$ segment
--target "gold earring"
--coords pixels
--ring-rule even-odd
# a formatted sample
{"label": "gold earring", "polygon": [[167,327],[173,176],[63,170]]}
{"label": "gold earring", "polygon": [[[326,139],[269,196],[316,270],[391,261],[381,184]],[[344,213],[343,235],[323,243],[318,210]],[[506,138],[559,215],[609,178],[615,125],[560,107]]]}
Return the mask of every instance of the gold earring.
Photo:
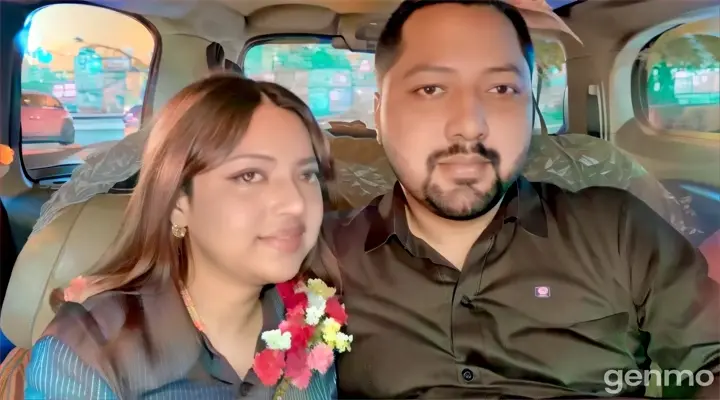
{"label": "gold earring", "polygon": [[174,224],[172,224],[171,229],[172,234],[177,238],[184,238],[187,232],[187,228],[185,227],[181,227]]}

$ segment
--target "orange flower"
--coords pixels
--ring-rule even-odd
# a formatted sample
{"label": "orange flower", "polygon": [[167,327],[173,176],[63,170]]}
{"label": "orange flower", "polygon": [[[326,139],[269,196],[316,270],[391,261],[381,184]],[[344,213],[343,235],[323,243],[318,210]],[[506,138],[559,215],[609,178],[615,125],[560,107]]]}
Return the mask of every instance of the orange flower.
{"label": "orange flower", "polygon": [[64,300],[67,302],[81,302],[83,298],[83,295],[88,285],[87,279],[81,276],[79,276],[71,280],[68,287],[64,290]]}
{"label": "orange flower", "polygon": [[12,163],[14,156],[14,151],[9,147],[5,145],[0,144],[0,165],[8,165]]}

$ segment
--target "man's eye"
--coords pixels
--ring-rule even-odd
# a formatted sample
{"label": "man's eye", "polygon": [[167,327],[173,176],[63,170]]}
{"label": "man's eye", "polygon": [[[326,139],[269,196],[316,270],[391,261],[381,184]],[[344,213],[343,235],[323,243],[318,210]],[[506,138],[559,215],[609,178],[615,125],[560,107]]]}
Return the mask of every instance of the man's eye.
{"label": "man's eye", "polygon": [[445,91],[441,87],[434,85],[427,85],[429,86],[424,86],[419,88],[415,90],[415,93],[425,97],[434,97],[444,93]]}
{"label": "man's eye", "polygon": [[510,86],[506,85],[498,85],[489,90],[489,92],[498,94],[502,95],[509,94],[518,94],[518,90]]}

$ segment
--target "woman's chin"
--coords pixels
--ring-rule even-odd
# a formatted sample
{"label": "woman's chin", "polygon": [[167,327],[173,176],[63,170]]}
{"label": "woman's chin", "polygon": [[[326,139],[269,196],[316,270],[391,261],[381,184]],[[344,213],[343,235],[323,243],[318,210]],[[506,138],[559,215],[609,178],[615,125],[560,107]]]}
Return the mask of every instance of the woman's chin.
{"label": "woman's chin", "polygon": [[264,271],[264,277],[267,284],[274,284],[286,282],[291,280],[295,278],[298,274],[300,270],[299,266],[291,268],[279,268],[273,271]]}

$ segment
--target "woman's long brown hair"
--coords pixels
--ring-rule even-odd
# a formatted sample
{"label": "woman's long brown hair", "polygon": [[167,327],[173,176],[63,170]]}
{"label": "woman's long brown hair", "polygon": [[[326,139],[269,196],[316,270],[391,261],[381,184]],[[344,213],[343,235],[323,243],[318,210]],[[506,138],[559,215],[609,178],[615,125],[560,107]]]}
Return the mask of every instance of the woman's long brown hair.
{"label": "woman's long brown hair", "polygon": [[[148,285],[163,284],[171,280],[177,283],[185,283],[188,275],[188,262],[183,241],[172,236],[170,218],[178,195],[183,191],[191,192],[190,184],[193,177],[222,163],[237,146],[248,127],[253,113],[264,99],[297,115],[309,131],[314,151],[320,165],[321,179],[325,184],[335,178],[328,142],[308,107],[293,93],[277,84],[250,80],[235,74],[220,73],[211,76],[185,88],[172,98],[160,114],[150,134],[143,157],[138,183],[132,195],[117,239],[100,260],[88,278],[88,288],[84,297],[112,290],[132,293]],[[268,140],[272,140],[272,132],[268,132]]]}

